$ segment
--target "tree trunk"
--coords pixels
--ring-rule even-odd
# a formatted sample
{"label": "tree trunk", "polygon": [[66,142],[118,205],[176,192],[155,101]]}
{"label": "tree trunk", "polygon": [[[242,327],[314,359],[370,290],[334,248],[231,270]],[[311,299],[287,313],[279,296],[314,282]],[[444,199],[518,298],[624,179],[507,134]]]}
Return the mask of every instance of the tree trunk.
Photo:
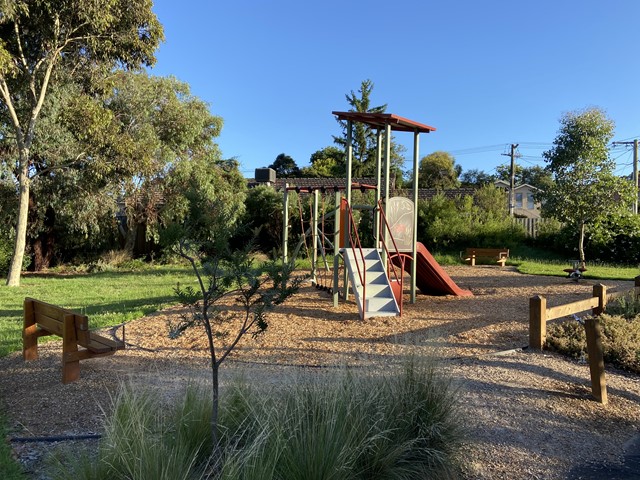
{"label": "tree trunk", "polygon": [[10,266],[6,284],[9,286],[19,286],[20,282],[22,267],[26,244],[26,236],[28,221],[28,213],[30,189],[30,179],[28,175],[28,149],[21,149],[20,158],[21,168],[19,178],[19,204],[16,227],[16,234],[14,250]]}
{"label": "tree trunk", "polygon": [[[29,242],[31,251],[33,254],[33,260],[29,269],[35,271],[41,271],[50,267],[54,258],[55,246],[55,231],[54,231],[56,216],[55,210],[49,205],[46,209],[42,223],[43,227],[34,240]],[[34,195],[30,195],[29,204],[29,215],[33,220],[37,215],[37,200]]]}
{"label": "tree trunk", "polygon": [[585,261],[584,246],[585,226],[585,222],[581,220],[580,224],[579,245],[579,254],[580,266],[581,268],[585,268]]}

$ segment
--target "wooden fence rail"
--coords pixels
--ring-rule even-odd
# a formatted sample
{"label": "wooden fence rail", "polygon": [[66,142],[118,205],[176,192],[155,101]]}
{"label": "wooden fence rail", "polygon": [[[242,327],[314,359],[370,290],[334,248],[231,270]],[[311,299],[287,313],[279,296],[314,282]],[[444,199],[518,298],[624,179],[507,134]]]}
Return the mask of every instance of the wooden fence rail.
{"label": "wooden fence rail", "polygon": [[[546,327],[548,321],[566,316],[591,310],[594,317],[596,317],[604,312],[608,302],[632,293],[636,298],[640,296],[640,275],[635,280],[635,285],[633,289],[609,294],[605,285],[599,284],[593,286],[593,294],[590,298],[552,307],[547,307],[547,301],[545,297],[538,295],[530,298],[529,323],[529,348],[541,351],[546,341]],[[585,319],[585,327],[593,396],[601,403],[606,404],[607,400],[606,384],[604,370],[603,352],[599,320],[596,318]]]}

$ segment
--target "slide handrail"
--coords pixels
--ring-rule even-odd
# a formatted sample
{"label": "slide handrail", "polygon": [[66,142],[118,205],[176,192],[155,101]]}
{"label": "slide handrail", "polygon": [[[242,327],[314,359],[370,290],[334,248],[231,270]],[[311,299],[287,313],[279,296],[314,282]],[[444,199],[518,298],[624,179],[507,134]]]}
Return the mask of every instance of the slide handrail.
{"label": "slide handrail", "polygon": [[[406,258],[411,256],[403,254],[399,251],[383,208],[382,207],[382,198],[378,203],[377,207],[381,215],[380,216],[382,220],[379,226],[379,238],[386,255],[388,259],[387,272],[388,277],[391,279],[390,275],[392,270],[396,282],[400,284],[399,308],[400,312],[400,316],[402,316],[403,304],[403,296],[404,288],[403,284],[405,263]],[[386,234],[387,231],[394,249],[393,255],[390,254],[386,239]],[[392,261],[394,257],[400,258],[400,276],[398,276],[394,262]]]}
{"label": "slide handrail", "polygon": [[[362,287],[362,298],[361,302],[362,306],[362,318],[364,319],[365,308],[366,304],[366,264],[361,243],[353,216],[352,209],[345,197],[341,201],[341,209],[344,204],[348,222],[347,231],[349,239],[349,246],[346,247],[351,248],[359,277]],[[362,271],[361,269],[357,253],[359,253],[360,258],[362,261]],[[352,236],[352,229],[354,234]],[[358,250],[356,251],[356,245]]]}

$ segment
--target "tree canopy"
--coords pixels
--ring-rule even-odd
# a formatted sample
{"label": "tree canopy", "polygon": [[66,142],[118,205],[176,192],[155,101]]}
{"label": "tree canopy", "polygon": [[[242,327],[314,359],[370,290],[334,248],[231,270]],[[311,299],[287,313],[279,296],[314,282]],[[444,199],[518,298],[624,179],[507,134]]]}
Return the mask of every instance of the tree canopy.
{"label": "tree canopy", "polygon": [[13,141],[12,173],[19,193],[16,220],[16,240],[7,282],[11,286],[19,285],[21,267],[25,249],[31,181],[34,175],[43,174],[33,168],[34,159],[31,152],[38,120],[50,87],[71,72],[89,85],[97,78],[101,79],[115,68],[134,68],[155,63],[154,53],[163,36],[162,28],[151,8],[152,0],[107,0],[100,2],[89,0],[44,0],[35,2],[23,0],[0,0],[0,99],[0,121],[7,138]]}
{"label": "tree canopy", "polygon": [[460,185],[458,178],[461,172],[461,167],[455,164],[455,160],[453,156],[447,152],[441,151],[436,151],[422,158],[419,165],[419,171],[418,184],[420,188],[434,188],[440,190],[456,188]]}
{"label": "tree canopy", "polygon": [[283,178],[291,178],[300,176],[300,169],[295,161],[291,156],[281,153],[276,158],[272,164],[267,167],[275,170],[277,176]]}
{"label": "tree canopy", "polygon": [[310,166],[302,168],[301,175],[305,177],[343,177],[345,174],[345,150],[334,146],[328,146],[313,153],[310,158]]}
{"label": "tree canopy", "polygon": [[560,120],[561,127],[551,149],[543,153],[549,171],[554,180],[543,193],[543,213],[575,227],[579,240],[578,248],[579,260],[584,264],[585,260],[584,249],[585,234],[588,228],[597,228],[611,215],[617,212],[628,212],[634,195],[631,182],[614,174],[615,162],[610,158],[608,145],[614,134],[614,123],[601,109],[592,108],[584,110],[566,113]]}

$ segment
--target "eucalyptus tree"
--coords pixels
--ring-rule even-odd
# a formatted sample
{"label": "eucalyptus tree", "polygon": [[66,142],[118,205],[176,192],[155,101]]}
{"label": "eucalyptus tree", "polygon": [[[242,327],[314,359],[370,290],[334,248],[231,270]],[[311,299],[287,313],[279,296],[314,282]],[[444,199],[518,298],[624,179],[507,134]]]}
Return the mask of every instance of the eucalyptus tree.
{"label": "eucalyptus tree", "polygon": [[585,259],[584,248],[585,234],[589,228],[596,229],[613,214],[629,211],[634,196],[632,183],[628,180],[614,175],[615,161],[610,157],[608,146],[614,134],[614,123],[601,109],[592,108],[581,111],[569,112],[562,116],[560,129],[551,149],[543,153],[553,180],[541,194],[543,215],[550,216],[575,228],[578,238],[579,261],[584,265]]}
{"label": "eucalyptus tree", "polygon": [[[45,103],[32,152],[34,158],[47,159],[40,162],[49,169],[33,179],[30,202],[30,223],[28,239],[33,253],[36,270],[47,266],[54,252],[62,247],[71,254],[76,249],[95,250],[115,240],[119,229],[127,250],[132,254],[139,231],[157,240],[163,211],[170,211],[178,199],[166,189],[167,177],[178,171],[176,166],[184,162],[198,162],[206,164],[201,169],[204,174],[221,157],[213,139],[220,134],[222,119],[210,113],[208,104],[190,94],[189,86],[173,78],[154,77],[144,73],[120,71],[114,73],[95,91],[89,92],[72,80],[54,87]],[[126,222],[116,223],[116,213],[125,213]]]}
{"label": "eucalyptus tree", "polygon": [[[22,261],[25,251],[31,179],[49,168],[36,168],[39,159],[34,158],[31,151],[35,137],[37,124],[50,87],[59,81],[58,72],[65,71],[80,75],[84,72],[106,72],[116,67],[134,68],[155,63],[154,53],[163,36],[162,27],[151,9],[152,0],[106,0],[99,2],[92,0],[0,0],[0,90],[2,122],[9,126],[6,131],[15,145],[15,163],[11,167],[19,199],[16,220],[15,246],[7,280],[9,286],[19,286]],[[90,82],[93,78],[88,74],[85,79]]]}

